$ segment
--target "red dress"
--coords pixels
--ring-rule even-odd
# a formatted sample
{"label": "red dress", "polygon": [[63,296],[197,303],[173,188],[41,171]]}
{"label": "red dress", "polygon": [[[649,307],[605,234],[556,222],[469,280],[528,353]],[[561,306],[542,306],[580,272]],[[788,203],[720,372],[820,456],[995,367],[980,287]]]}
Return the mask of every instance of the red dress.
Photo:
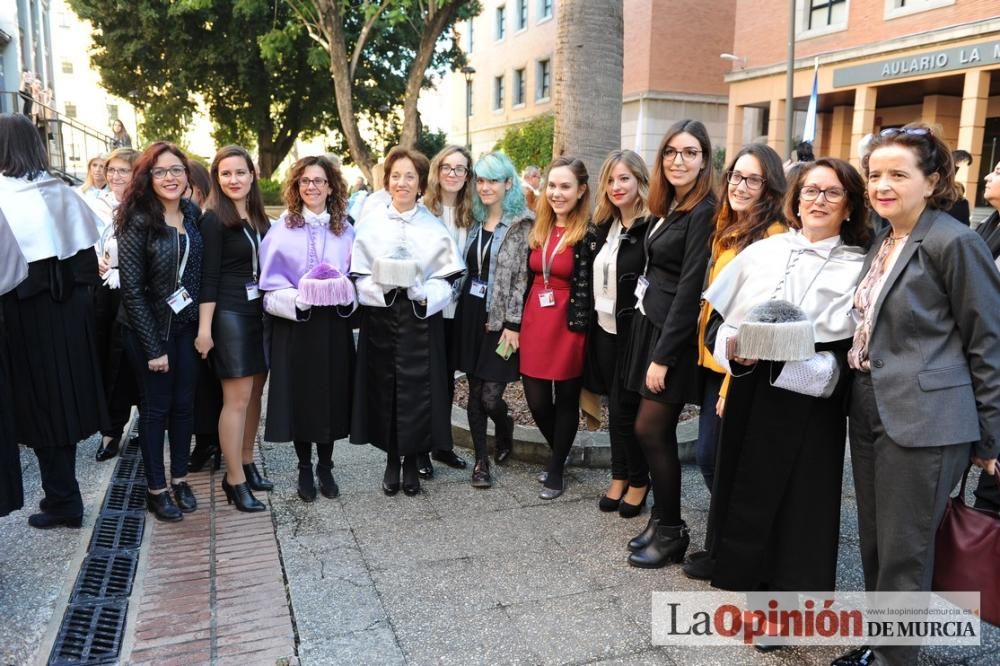
{"label": "red dress", "polygon": [[[520,374],[530,377],[558,381],[582,377],[585,353],[586,333],[568,330],[568,311],[574,262],[573,247],[561,249],[553,258],[548,288],[554,292],[555,306],[541,308],[539,294],[545,290],[542,268],[542,248],[532,249],[529,258],[529,266],[534,276],[523,310],[520,337]],[[550,253],[564,232],[564,228],[554,227],[550,235],[549,246]]]}

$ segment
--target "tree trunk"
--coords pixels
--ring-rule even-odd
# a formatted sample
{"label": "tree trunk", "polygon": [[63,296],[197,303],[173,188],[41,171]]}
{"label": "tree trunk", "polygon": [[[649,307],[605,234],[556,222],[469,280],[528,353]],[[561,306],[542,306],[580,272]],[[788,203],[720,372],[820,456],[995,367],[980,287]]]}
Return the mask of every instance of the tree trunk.
{"label": "tree trunk", "polygon": [[361,135],[355,118],[352,95],[353,87],[350,75],[350,63],[348,59],[346,39],[343,28],[343,18],[340,13],[340,7],[337,0],[316,0],[315,5],[320,15],[320,25],[329,48],[330,62],[330,71],[333,81],[337,110],[342,130],[352,159],[361,170],[368,182],[372,181],[371,170],[375,163],[367,146]]}
{"label": "tree trunk", "polygon": [[555,122],[553,156],[570,155],[583,160],[590,176],[590,192],[593,197],[600,168],[608,153],[621,147],[621,114],[623,99],[623,0],[563,0],[558,5],[558,26],[555,53],[554,108]]}
{"label": "tree trunk", "polygon": [[434,53],[438,41],[443,31],[453,20],[459,9],[468,0],[453,0],[438,7],[434,2],[428,3],[428,9],[423,21],[418,50],[409,67],[405,94],[403,100],[403,125],[399,144],[408,148],[414,147],[419,137],[419,116],[417,106],[425,75]]}

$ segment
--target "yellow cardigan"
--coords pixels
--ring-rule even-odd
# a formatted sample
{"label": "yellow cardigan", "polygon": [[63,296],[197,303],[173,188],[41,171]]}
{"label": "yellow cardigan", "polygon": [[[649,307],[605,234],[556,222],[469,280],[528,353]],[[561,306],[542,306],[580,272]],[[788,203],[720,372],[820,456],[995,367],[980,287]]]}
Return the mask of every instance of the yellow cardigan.
{"label": "yellow cardigan", "polygon": [[[706,346],[705,337],[707,326],[713,310],[709,302],[702,300],[698,325],[698,365],[719,374],[724,374],[725,370],[715,361],[711,350]],[[737,254],[734,248],[726,249],[716,256],[713,248],[712,263],[708,273],[706,287],[710,285],[723,269]],[[785,232],[789,229],[784,223],[775,222],[766,230],[766,237]],[[731,376],[727,375],[720,391],[720,396],[724,398],[727,393]]]}

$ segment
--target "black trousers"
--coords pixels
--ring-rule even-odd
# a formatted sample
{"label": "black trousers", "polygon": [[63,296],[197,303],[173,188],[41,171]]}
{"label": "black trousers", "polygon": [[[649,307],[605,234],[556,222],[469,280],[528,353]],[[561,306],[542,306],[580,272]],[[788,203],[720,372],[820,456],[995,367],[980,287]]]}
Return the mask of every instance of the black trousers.
{"label": "black trousers", "polygon": [[61,447],[40,447],[33,450],[38,460],[42,488],[47,502],[47,513],[59,516],[73,517],[82,515],[84,507],[75,473],[76,445]]}
{"label": "black trousers", "polygon": [[[458,333],[456,319],[443,318],[446,359],[447,383],[449,410],[454,403],[456,362],[454,351],[455,337]],[[433,451],[453,451],[454,445],[451,429],[449,427],[446,434],[442,433],[441,437],[435,439],[433,446]]]}

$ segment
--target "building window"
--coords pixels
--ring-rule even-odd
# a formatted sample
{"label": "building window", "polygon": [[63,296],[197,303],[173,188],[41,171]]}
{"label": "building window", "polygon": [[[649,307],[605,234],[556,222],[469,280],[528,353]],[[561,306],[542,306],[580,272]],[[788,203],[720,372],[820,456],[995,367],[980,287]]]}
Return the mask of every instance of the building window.
{"label": "building window", "polygon": [[61,71],[66,74],[72,74],[74,70],[72,61],[64,60],[61,64]]}
{"label": "building window", "polygon": [[506,5],[502,5],[498,7],[497,6],[495,15],[496,21],[495,37],[497,41],[504,39],[505,35],[506,13]]}
{"label": "building window", "polygon": [[517,0],[516,5],[516,28],[518,31],[526,29],[528,24],[528,0]]}
{"label": "building window", "polygon": [[77,108],[75,104],[71,103],[66,103],[64,108],[65,114],[68,118],[73,119],[77,118]]}
{"label": "building window", "polygon": [[538,0],[538,21],[542,21],[551,18],[553,13],[553,0]]}
{"label": "building window", "polygon": [[514,70],[512,93],[514,106],[524,105],[526,101],[525,96],[526,83],[525,68]]}
{"label": "building window", "polygon": [[847,0],[808,0],[806,29],[810,31],[839,26],[847,23]]}
{"label": "building window", "polygon": [[501,75],[494,78],[494,93],[493,97],[494,101],[494,110],[502,110],[504,106],[504,76]]}
{"label": "building window", "polygon": [[885,18],[890,19],[948,6],[954,5],[956,0],[885,0]]}
{"label": "building window", "polygon": [[551,64],[549,59],[546,59],[537,61],[536,70],[536,100],[549,99],[551,91]]}

